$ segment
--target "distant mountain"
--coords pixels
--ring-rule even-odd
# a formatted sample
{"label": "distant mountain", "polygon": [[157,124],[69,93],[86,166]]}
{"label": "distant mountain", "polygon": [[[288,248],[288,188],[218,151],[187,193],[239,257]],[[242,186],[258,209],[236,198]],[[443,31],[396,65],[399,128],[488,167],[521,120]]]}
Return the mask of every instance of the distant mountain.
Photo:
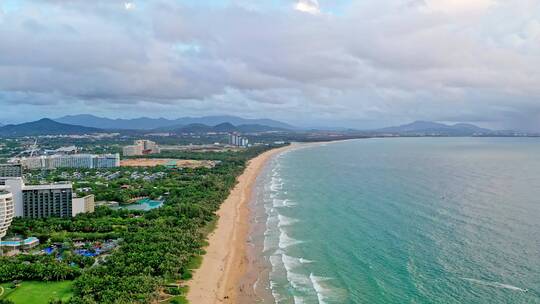
{"label": "distant mountain", "polygon": [[114,119],[99,117],[87,114],[67,116],[54,119],[60,123],[73,124],[90,127],[109,129],[122,129],[145,130],[157,129],[165,131],[178,129],[185,126],[196,124],[201,124],[209,126],[215,126],[224,123],[229,123],[236,126],[245,124],[262,125],[275,128],[290,129],[295,129],[290,125],[279,121],[268,119],[246,119],[234,116],[216,116],[194,117],[185,117],[171,120],[163,118],[148,118],[144,117],[132,119]]}
{"label": "distant mountain", "polygon": [[148,118],[144,117],[132,119],[114,119],[99,117],[87,114],[83,114],[79,115],[70,115],[55,119],[57,122],[98,128],[109,129],[121,129],[144,130],[149,130],[161,127],[172,126],[179,124],[176,121],[168,120],[164,118]]}
{"label": "distant mountain", "polygon": [[271,132],[269,131],[290,131],[290,129],[274,127],[266,126],[268,125],[252,124],[242,124],[244,125],[239,125],[237,128],[239,132],[246,133]]}
{"label": "distant mountain", "polygon": [[213,127],[202,124],[189,124],[189,125],[182,127],[173,131],[177,132],[175,133],[190,133],[201,134],[211,132],[215,132],[214,128]]}
{"label": "distant mountain", "polygon": [[247,133],[256,133],[276,131],[284,131],[287,129],[276,128],[262,125],[252,124],[248,124],[236,126],[230,123],[222,123],[214,126],[210,126],[203,124],[191,124],[172,130],[173,132],[178,133],[207,133],[211,132],[220,133],[230,133],[234,132]]}
{"label": "distant mountain", "polygon": [[217,132],[235,132],[239,129],[232,124],[227,122],[228,123],[225,123],[219,124],[213,127],[213,130]]}
{"label": "distant mountain", "polygon": [[470,124],[460,123],[452,125],[448,125],[440,123],[427,121],[415,121],[415,122],[399,126],[390,127],[374,130],[374,132],[381,133],[401,134],[408,135],[436,135],[459,136],[466,136],[478,134],[489,134],[493,132],[492,130],[486,129]]}
{"label": "distant mountain", "polygon": [[177,119],[179,122],[179,124],[184,124],[199,123],[211,126],[219,125],[219,124],[227,122],[235,126],[246,125],[261,125],[270,127],[274,128],[285,129],[295,129],[295,127],[283,122],[278,121],[270,119],[247,119],[239,117],[233,116],[207,116],[196,118],[186,117]]}
{"label": "distant mountain", "polygon": [[96,128],[60,123],[50,119],[45,118],[37,121],[19,124],[13,124],[0,127],[0,136],[24,136],[47,135],[58,135],[63,134],[67,135],[82,134],[87,134],[99,132],[104,130]]}

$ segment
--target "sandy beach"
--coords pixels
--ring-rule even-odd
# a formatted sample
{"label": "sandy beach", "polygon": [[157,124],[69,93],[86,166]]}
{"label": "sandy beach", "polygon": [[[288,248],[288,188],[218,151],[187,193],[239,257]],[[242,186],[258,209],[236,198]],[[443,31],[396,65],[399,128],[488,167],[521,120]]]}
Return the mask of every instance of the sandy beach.
{"label": "sandy beach", "polygon": [[188,282],[189,290],[187,298],[192,304],[238,303],[240,288],[240,282],[245,275],[248,264],[248,256],[247,243],[250,226],[249,222],[250,216],[249,203],[252,197],[252,190],[255,184],[257,177],[271,156],[293,147],[289,146],[268,151],[251,160],[243,174],[238,177],[238,183],[224,202],[217,213],[219,218],[216,230],[208,237],[209,245],[206,250],[201,267],[195,271],[193,279]]}

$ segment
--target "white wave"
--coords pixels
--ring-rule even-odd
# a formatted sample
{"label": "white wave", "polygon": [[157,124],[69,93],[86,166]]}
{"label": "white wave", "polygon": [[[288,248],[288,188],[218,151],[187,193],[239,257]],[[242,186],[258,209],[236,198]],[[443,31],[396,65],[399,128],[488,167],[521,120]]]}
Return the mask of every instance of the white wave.
{"label": "white wave", "polygon": [[[266,237],[263,242],[263,252],[267,252],[269,250],[273,247],[270,241]],[[265,234],[266,236],[266,233]]]}
{"label": "white wave", "polygon": [[329,296],[330,289],[327,288],[323,286],[323,282],[329,280],[329,278],[315,276],[312,272],[309,277],[311,281],[313,287],[316,292],[317,297],[319,304],[325,304]]}
{"label": "white wave", "polygon": [[275,198],[273,200],[273,207],[281,207],[285,206],[284,204],[284,200],[279,199]]}
{"label": "white wave", "polygon": [[292,200],[286,199],[283,201],[283,205],[287,207],[292,207],[297,206],[297,203],[290,201]]}
{"label": "white wave", "polygon": [[274,192],[278,192],[277,191],[282,189],[284,184],[281,178],[272,177],[270,184],[270,190]]}
{"label": "white wave", "polygon": [[462,279],[470,282],[475,283],[486,286],[498,288],[506,289],[523,292],[527,292],[528,290],[529,289],[525,289],[511,285],[497,282],[486,281],[470,278],[464,278],[464,277],[460,279]]}
{"label": "white wave", "polygon": [[293,296],[294,300],[294,303],[297,304],[304,304],[305,302],[306,301],[302,298],[298,296]]}
{"label": "white wave", "polygon": [[282,229],[279,238],[279,242],[278,244],[279,248],[284,249],[291,246],[301,243],[302,243],[302,241],[294,239],[287,235],[288,234],[284,231]]}
{"label": "white wave", "polygon": [[285,267],[287,279],[293,288],[297,290],[308,290],[312,287],[311,282],[308,276],[294,271],[296,269],[301,265],[298,260],[298,258],[292,257],[285,254],[281,255],[284,267]]}
{"label": "white wave", "polygon": [[279,214],[278,215],[278,226],[280,227],[289,226],[299,222],[299,220],[294,218],[289,217]]}
{"label": "white wave", "polygon": [[302,263],[301,263],[299,258],[293,257],[288,255],[284,253],[282,253],[282,260],[287,270],[291,270],[291,272],[293,268],[297,268],[302,266]]}
{"label": "white wave", "polygon": [[302,258],[299,259],[300,263],[305,264],[315,263],[314,262],[314,261]]}
{"label": "white wave", "polygon": [[285,300],[287,299],[277,291],[277,285],[274,281],[270,280],[270,287],[273,298],[275,303],[280,303]]}
{"label": "white wave", "polygon": [[269,258],[271,266],[272,264],[272,268],[274,271],[278,268],[277,267],[283,264],[282,259],[280,255],[271,255]]}

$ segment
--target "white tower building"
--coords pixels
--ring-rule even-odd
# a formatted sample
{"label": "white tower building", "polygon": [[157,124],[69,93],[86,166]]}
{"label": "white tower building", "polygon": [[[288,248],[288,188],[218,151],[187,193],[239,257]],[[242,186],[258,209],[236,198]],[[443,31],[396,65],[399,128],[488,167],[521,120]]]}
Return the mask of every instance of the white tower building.
{"label": "white tower building", "polygon": [[[0,190],[0,241],[5,236],[14,216],[14,206],[12,194],[8,191]],[[0,255],[2,255],[2,250],[0,247]]]}

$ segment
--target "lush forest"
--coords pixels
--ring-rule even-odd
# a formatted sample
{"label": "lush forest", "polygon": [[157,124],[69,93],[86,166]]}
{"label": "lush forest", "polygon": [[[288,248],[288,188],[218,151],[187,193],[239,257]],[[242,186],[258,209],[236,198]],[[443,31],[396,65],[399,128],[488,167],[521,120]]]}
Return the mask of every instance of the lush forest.
{"label": "lush forest", "polygon": [[[169,168],[166,178],[155,181],[155,187],[168,195],[164,207],[146,212],[122,210],[112,210],[105,207],[99,207],[94,214],[83,214],[71,219],[52,218],[39,220],[23,219],[15,220],[9,232],[27,236],[37,236],[42,243],[63,242],[68,248],[70,243],[80,240],[96,240],[119,239],[121,245],[98,262],[93,258],[67,254],[60,261],[53,256],[43,255],[24,255],[0,258],[0,281],[5,282],[15,280],[55,280],[74,279],[74,295],[69,303],[147,303],[157,299],[165,293],[173,294],[178,292],[164,286],[168,283],[190,278],[191,274],[189,267],[191,261],[203,253],[202,249],[205,243],[205,230],[215,219],[215,212],[235,184],[236,178],[245,168],[246,161],[270,148],[266,145],[247,149],[241,152],[211,153],[190,153],[189,158],[218,159],[222,161],[216,167],[178,170]],[[167,155],[179,158],[187,155]]]}

